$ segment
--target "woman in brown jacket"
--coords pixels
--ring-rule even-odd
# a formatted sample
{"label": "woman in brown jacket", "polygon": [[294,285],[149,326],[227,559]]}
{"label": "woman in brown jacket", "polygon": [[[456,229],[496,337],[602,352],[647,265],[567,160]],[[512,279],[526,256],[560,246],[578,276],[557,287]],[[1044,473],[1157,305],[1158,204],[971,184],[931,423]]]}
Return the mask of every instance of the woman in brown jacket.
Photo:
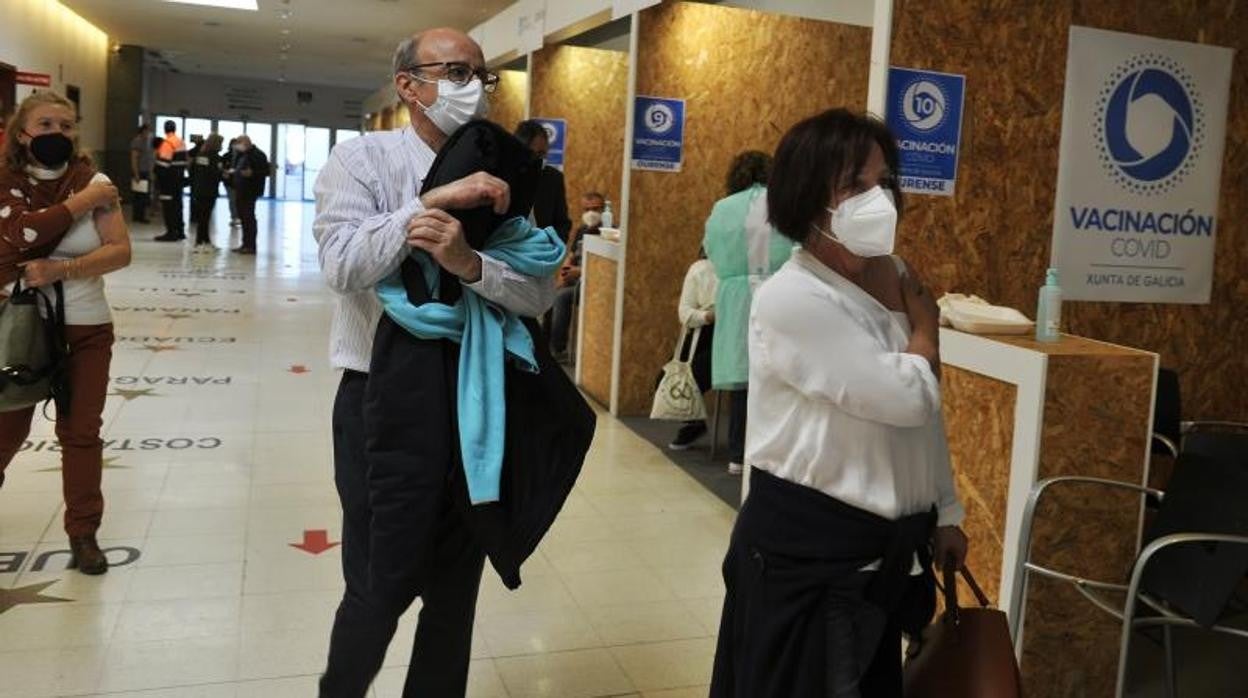
{"label": "woman in brown jacket", "polygon": [[[130,240],[115,188],[79,151],[76,112],[71,102],[52,92],[39,92],[24,100],[8,124],[3,144],[3,161],[0,165],[0,282],[6,286],[20,276],[26,287],[43,287],[62,282],[65,307],[65,334],[69,347],[67,369],[70,397],[67,414],[57,410],[56,433],[61,446],[63,490],[66,508],[64,522],[75,564],[83,574],[102,574],[109,566],[95,539],[103,514],[101,416],[105,403],[114,334],[102,276],[130,264]],[[34,407],[0,413],[0,479],[29,434]]]}

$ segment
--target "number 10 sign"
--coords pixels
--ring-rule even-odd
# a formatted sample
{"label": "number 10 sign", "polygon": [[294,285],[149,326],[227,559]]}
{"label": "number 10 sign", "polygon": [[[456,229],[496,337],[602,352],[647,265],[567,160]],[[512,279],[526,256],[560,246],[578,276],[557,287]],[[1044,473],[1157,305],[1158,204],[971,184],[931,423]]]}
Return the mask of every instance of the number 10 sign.
{"label": "number 10 sign", "polygon": [[685,100],[644,96],[636,96],[634,106],[634,121],[631,156],[632,169],[680,172],[682,162],[685,119]]}

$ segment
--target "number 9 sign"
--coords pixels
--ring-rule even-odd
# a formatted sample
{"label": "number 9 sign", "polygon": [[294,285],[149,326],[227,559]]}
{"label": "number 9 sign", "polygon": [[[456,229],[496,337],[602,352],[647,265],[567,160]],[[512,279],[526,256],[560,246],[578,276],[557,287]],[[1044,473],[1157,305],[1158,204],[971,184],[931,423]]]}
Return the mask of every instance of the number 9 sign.
{"label": "number 9 sign", "polygon": [[644,117],[645,125],[647,129],[656,134],[660,134],[665,133],[671,129],[675,122],[675,116],[671,108],[664,104],[657,103],[651,105],[645,110]]}

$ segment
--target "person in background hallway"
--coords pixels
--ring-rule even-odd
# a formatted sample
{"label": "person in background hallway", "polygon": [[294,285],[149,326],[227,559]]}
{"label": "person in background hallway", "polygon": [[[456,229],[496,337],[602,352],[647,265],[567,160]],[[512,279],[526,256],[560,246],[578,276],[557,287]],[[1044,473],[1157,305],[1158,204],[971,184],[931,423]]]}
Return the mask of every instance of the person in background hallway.
{"label": "person in background hallway", "polygon": [[186,171],[188,156],[185,144],[176,132],[177,127],[174,121],[169,120],[164,123],[164,138],[156,154],[156,163],[157,182],[166,232],[154,240],[164,242],[175,242],[185,240],[185,223],[183,219],[183,191],[186,184]]}
{"label": "person in background hallway", "polygon": [[[487,91],[495,89],[499,78],[486,70],[481,48],[464,33],[450,29],[432,29],[399,43],[392,67],[396,92],[411,112],[411,124],[403,129],[368,133],[336,145],[315,184],[317,211],[313,225],[323,277],[338,297],[330,339],[332,365],[344,369],[333,412],[334,475],[343,510],[342,561],[346,589],[335,618],[326,668],[320,682],[321,698],[361,698],[380,668],[400,616],[418,595],[422,604],[403,695],[413,698],[451,698],[465,695],[477,594],[485,555],[451,502],[449,459],[439,470],[413,472],[391,479],[393,490],[375,512],[392,521],[397,507],[407,512],[410,526],[375,528],[368,446],[365,442],[365,390],[382,309],[374,287],[397,270],[410,251],[422,250],[482,298],[524,317],[538,317],[549,307],[553,294],[552,281],[520,275],[507,265],[468,246],[461,224],[445,211],[491,205],[497,213],[507,211],[511,196],[506,182],[482,172],[419,195],[422,184],[440,148],[457,128],[485,113]],[[373,553],[375,540],[388,544],[398,536],[427,541],[427,555],[401,560]],[[409,589],[391,581],[399,573],[414,581]]]}
{"label": "person in background hallway", "polygon": [[212,133],[205,140],[192,159],[190,168],[192,220],[196,222],[196,234],[195,247],[212,248],[210,229],[213,211],[219,192],[219,187],[222,177],[222,161],[220,153],[223,138],[218,133]]}
{"label": "person in background hallway", "polygon": [[[103,574],[109,565],[95,538],[103,517],[101,416],[105,405],[114,336],[110,310],[102,276],[130,264],[130,240],[116,188],[80,151],[75,105],[59,95],[45,90],[24,99],[6,129],[0,173],[0,237],[16,247],[52,249],[48,256],[23,262],[20,272],[5,269],[0,279],[6,288],[20,274],[24,287],[42,287],[50,296],[57,281],[63,286],[65,334],[68,350],[66,369],[69,395],[57,401],[55,431],[60,447],[64,503],[64,526],[69,539],[73,565],[83,574]],[[4,481],[4,472],[29,436],[35,405],[22,409],[0,412],[0,486]]]}
{"label": "person in background hallway", "polygon": [[234,177],[234,165],[237,155],[237,147],[238,137],[231,139],[227,145],[223,160],[223,182],[227,195],[230,213],[230,228],[238,227],[242,224],[238,217],[237,200],[237,192],[233,185]]}
{"label": "person in background hallway", "polygon": [[[684,280],[678,310],[679,319],[683,327],[702,330],[691,361],[691,369],[701,393],[705,393],[711,389],[711,367],[715,317],[715,303],[719,281],[713,267],[702,250],[699,259],[690,266]],[[708,431],[705,419],[684,423],[669,446],[671,450],[679,451],[688,449]],[[691,331],[682,351],[682,356],[686,355],[693,338]]]}
{"label": "person in background hallway", "polygon": [[[156,192],[156,197],[155,201],[159,201],[160,172],[155,165],[155,157],[153,157],[153,166],[151,183],[149,186],[149,207],[153,200],[151,192]],[[159,152],[164,142],[164,138],[158,135],[154,135],[151,140],[151,147],[154,155]],[[163,205],[159,206],[151,206],[149,209],[149,223],[151,218],[160,217],[163,221]]]}
{"label": "person in background hallway", "polygon": [[558,169],[545,163],[548,153],[549,145],[547,132],[540,122],[533,120],[519,122],[515,132],[516,137],[528,146],[531,151],[543,160],[543,167],[534,200],[532,215],[533,223],[539,227],[554,227],[560,238],[565,240],[573,225],[568,216],[565,184],[562,172]]}
{"label": "person in background hallway", "polygon": [[792,696],[902,698],[901,636],[924,629],[935,611],[933,564],[962,568],[969,544],[959,527],[965,512],[956,495],[941,412],[938,310],[931,293],[899,258],[892,256],[902,197],[895,175],[898,159],[894,136],[876,119],[837,108],[799,122],[780,140],[767,193],[770,222],[801,249],[757,291],[749,322],[749,420],[747,444],[750,484],[723,566],[726,593],[710,694],[714,698],[788,698]]}
{"label": "person in background hallway", "polygon": [[242,135],[237,139],[233,181],[237,196],[237,205],[242,228],[242,245],[234,251],[240,254],[249,255],[256,254],[257,237],[256,202],[263,195],[270,172],[270,165],[266,154],[254,145],[248,135]]}
{"label": "person in background hallway", "polygon": [[[130,152],[132,208],[132,220],[137,223],[150,223],[146,213],[150,202],[152,172],[155,162],[155,151],[152,145],[151,125],[146,123],[138,128],[137,134],[131,143]],[[136,190],[145,187],[145,191]]]}
{"label": "person in background hallway", "polygon": [[[200,153],[204,140],[204,136],[200,134],[193,134],[189,136],[190,147],[187,155],[188,167],[188,183],[191,182],[189,175],[191,165]],[[189,217],[189,223],[193,226],[197,223],[196,210],[192,202]]]}
{"label": "person in background hallway", "polygon": [[715,389],[730,392],[729,449],[729,473],[740,474],[743,470],[747,416],[748,351],[747,324],[754,290],[788,259],[793,245],[767,224],[767,181],[771,165],[770,156],[758,151],[745,151],[735,156],[729,171],[726,184],[727,197],[717,202],[706,222],[703,247],[719,278],[718,295],[716,302],[717,328],[714,337],[712,360],[712,382]]}
{"label": "person in background hallway", "polygon": [[570,360],[569,346],[572,312],[579,295],[580,281],[582,270],[582,242],[585,235],[600,235],[601,218],[605,203],[604,197],[599,192],[591,192],[584,195],[581,200],[582,212],[580,225],[568,235],[568,257],[556,280],[556,296],[550,315],[549,329],[552,352],[556,359],[565,363]]}

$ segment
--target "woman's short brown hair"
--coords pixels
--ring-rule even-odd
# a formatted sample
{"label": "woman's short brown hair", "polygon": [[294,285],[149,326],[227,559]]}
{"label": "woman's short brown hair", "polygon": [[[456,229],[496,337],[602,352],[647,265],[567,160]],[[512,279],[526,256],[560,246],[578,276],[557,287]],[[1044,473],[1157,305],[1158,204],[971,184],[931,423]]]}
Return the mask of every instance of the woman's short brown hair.
{"label": "woman's short brown hair", "polygon": [[763,151],[751,150],[742,152],[735,156],[729,170],[726,182],[726,194],[731,195],[747,189],[756,184],[767,184],[772,165],[772,157]]}
{"label": "woman's short brown hair", "polygon": [[[50,91],[40,91],[32,94],[22,101],[6,125],[4,133],[3,152],[4,166],[13,172],[22,172],[30,162],[26,147],[18,141],[18,137],[26,128],[30,112],[39,106],[54,105],[62,106],[77,114],[75,105],[60,94]],[[74,141],[75,151],[74,156],[82,158],[77,137]]]}
{"label": "woman's short brown hair", "polygon": [[[860,174],[870,155],[873,145],[880,145],[889,171],[896,174],[898,169],[898,155],[894,138],[887,126],[876,117],[843,109],[832,109],[797,123],[785,134],[776,150],[771,177],[768,183],[768,220],[781,234],[799,243],[804,242],[829,205],[833,185],[856,178]],[[894,176],[891,186],[899,215],[903,207],[902,194]]]}

